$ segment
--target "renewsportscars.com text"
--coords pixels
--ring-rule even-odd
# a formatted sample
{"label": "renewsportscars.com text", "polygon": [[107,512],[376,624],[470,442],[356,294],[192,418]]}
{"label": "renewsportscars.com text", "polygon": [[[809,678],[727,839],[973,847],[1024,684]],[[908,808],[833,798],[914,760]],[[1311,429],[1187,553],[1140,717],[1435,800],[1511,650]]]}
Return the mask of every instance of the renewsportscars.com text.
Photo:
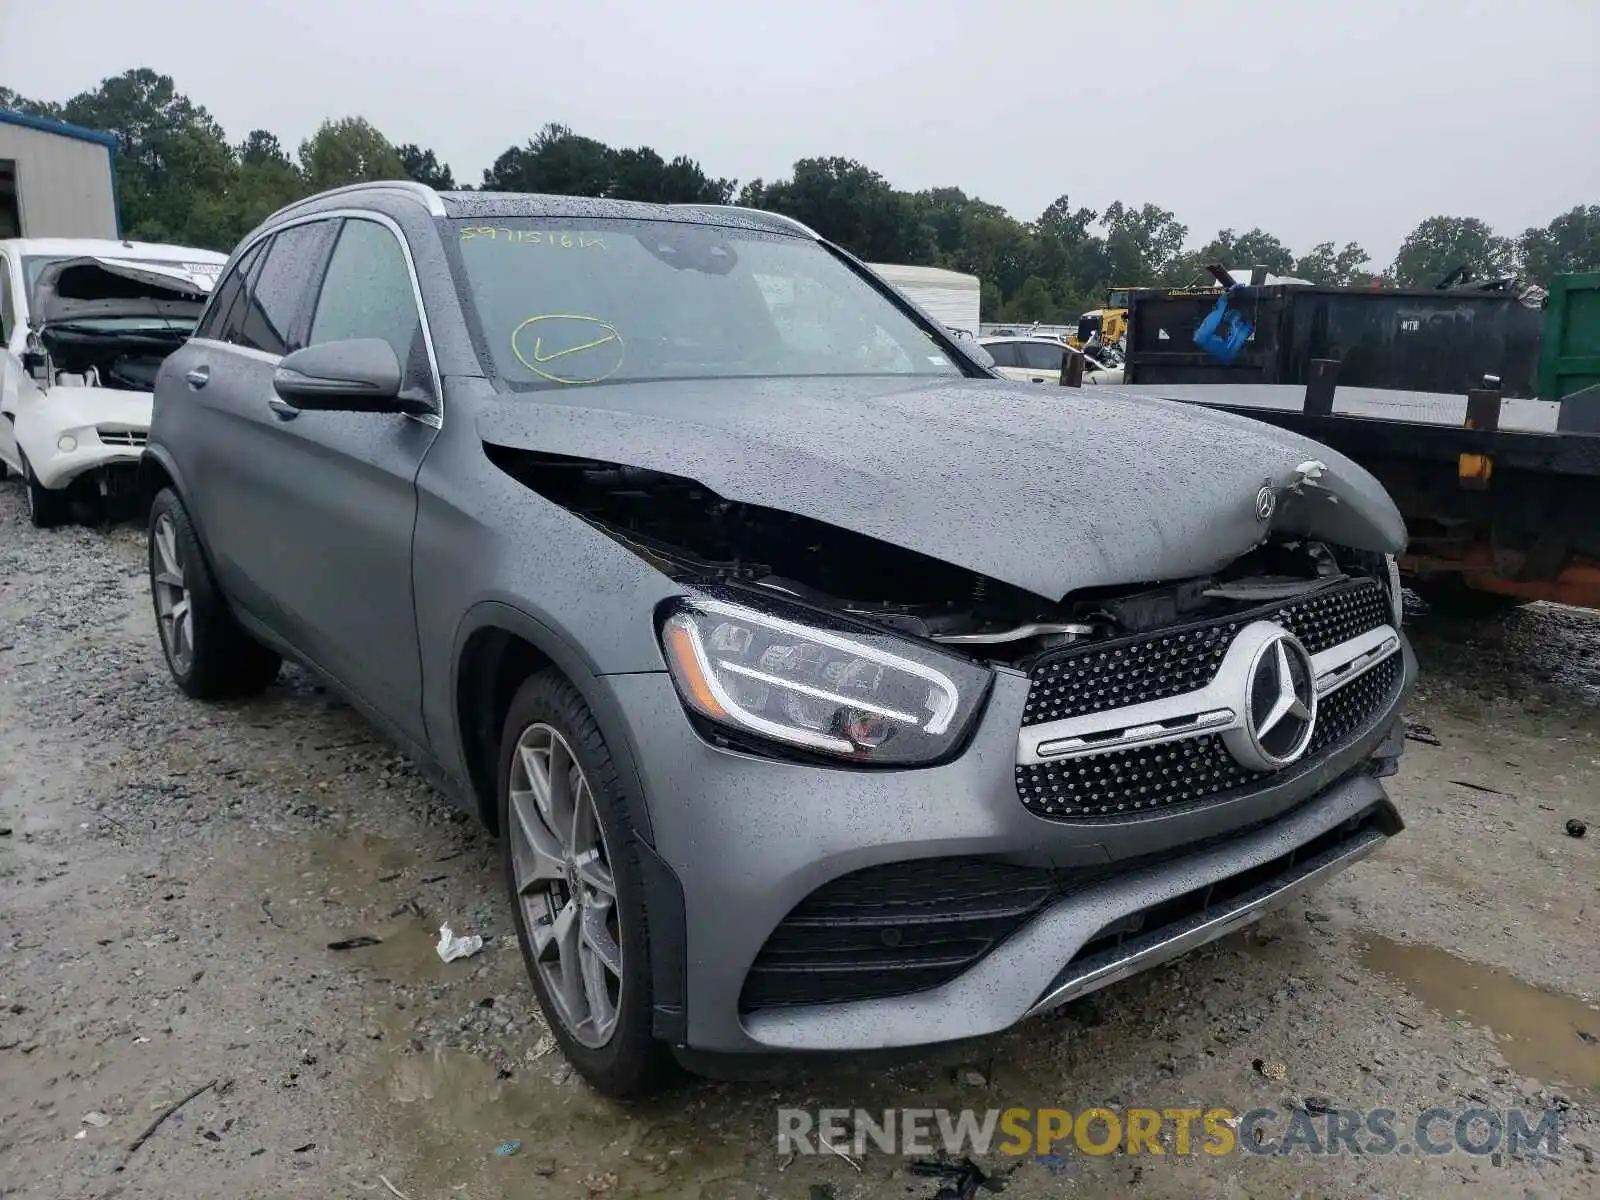
{"label": "renewsportscars.com text", "polygon": [[1557,1153],[1562,1135],[1560,1109],[1531,1113],[1519,1108],[1435,1107],[1410,1116],[1390,1109],[1291,1109],[1182,1106],[1162,1108],[1014,1108],[980,1110],[918,1109],[778,1109],[778,1154],[829,1154],[830,1149],[908,1155],[1020,1155],[1068,1152],[1146,1154],[1356,1155],[1360,1156],[1518,1153],[1523,1150]]}

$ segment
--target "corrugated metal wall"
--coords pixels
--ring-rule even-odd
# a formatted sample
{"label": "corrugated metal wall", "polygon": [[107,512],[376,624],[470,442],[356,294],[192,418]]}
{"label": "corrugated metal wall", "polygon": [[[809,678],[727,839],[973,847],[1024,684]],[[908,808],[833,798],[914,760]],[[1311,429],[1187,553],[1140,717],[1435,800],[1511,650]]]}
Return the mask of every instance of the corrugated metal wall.
{"label": "corrugated metal wall", "polygon": [[115,238],[118,233],[109,151],[105,145],[0,122],[0,160],[14,160],[23,237],[58,237]]}

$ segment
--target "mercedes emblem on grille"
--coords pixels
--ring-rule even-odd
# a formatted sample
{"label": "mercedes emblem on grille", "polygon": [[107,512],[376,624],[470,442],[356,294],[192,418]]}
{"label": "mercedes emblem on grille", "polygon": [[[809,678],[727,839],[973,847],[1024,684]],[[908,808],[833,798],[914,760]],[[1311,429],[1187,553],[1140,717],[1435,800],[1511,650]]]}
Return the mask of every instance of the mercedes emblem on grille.
{"label": "mercedes emblem on grille", "polygon": [[1304,754],[1313,736],[1317,707],[1315,672],[1310,655],[1301,642],[1287,631],[1281,629],[1261,643],[1247,672],[1244,703],[1244,738],[1231,740],[1229,748],[1243,765],[1258,771],[1273,771],[1292,764]]}
{"label": "mercedes emblem on grille", "polygon": [[1277,497],[1270,486],[1264,486],[1256,493],[1255,504],[1255,514],[1258,521],[1264,523],[1270,520],[1275,510]]}

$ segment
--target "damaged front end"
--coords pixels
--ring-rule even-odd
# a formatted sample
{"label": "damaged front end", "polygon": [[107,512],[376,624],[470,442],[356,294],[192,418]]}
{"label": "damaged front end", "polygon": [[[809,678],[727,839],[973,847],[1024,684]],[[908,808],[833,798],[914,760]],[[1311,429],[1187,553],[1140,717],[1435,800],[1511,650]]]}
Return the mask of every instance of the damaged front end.
{"label": "damaged front end", "polygon": [[932,642],[975,659],[1027,670],[1040,656],[1056,649],[1225,616],[1298,598],[1365,578],[1375,581],[1388,602],[1392,585],[1387,555],[1339,546],[1294,533],[1266,535],[1258,545],[1211,575],[1133,586],[1087,588],[1054,600],[903,547],[794,513],[726,499],[694,480],[650,469],[488,445],[489,459],[540,495],[579,516],[673,579],[695,587],[732,586],[869,623],[891,633]]}
{"label": "damaged front end", "polygon": [[[712,741],[854,760],[863,765],[914,765],[943,761],[958,751],[994,667],[1025,674],[1034,682],[1019,738],[1018,785],[1024,804],[1041,816],[1101,815],[1180,803],[1239,788],[1367,728],[1403,684],[1399,589],[1391,555],[1337,544],[1265,521],[1259,543],[1213,572],[1185,579],[1084,588],[1055,600],[906,548],[795,513],[726,499],[697,481],[645,468],[488,445],[489,457],[499,468],[624,546],[696,596],[668,617],[663,639],[681,690]],[[1289,755],[1251,754],[1240,679],[1277,631],[1288,631],[1305,649],[1310,688],[1329,699],[1329,717]],[[1259,505],[1287,515],[1319,482],[1323,464],[1305,460],[1282,494],[1264,488]],[[1362,675],[1367,684],[1331,698]]]}
{"label": "damaged front end", "polygon": [[43,268],[34,287],[29,331],[22,359],[26,375],[13,415],[17,443],[39,485],[53,492],[72,489],[114,500],[130,492],[127,483],[148,438],[154,382],[164,360],[191,335],[209,292],[209,278],[166,265],[80,256],[51,262]]}

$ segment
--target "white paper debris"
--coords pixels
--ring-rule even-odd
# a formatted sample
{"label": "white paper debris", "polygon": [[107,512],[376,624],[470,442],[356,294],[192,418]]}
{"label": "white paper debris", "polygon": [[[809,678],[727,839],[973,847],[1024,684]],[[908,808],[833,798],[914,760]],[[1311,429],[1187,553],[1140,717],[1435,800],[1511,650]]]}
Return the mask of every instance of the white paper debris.
{"label": "white paper debris", "polygon": [[449,925],[445,924],[440,926],[440,936],[436,949],[441,960],[447,963],[457,959],[470,957],[478,953],[483,948],[483,940],[479,935],[460,936],[454,935]]}
{"label": "white paper debris", "polygon": [[83,1122],[88,1125],[98,1128],[103,1128],[110,1124],[111,1118],[102,1112],[92,1111],[85,1114],[83,1118]]}

